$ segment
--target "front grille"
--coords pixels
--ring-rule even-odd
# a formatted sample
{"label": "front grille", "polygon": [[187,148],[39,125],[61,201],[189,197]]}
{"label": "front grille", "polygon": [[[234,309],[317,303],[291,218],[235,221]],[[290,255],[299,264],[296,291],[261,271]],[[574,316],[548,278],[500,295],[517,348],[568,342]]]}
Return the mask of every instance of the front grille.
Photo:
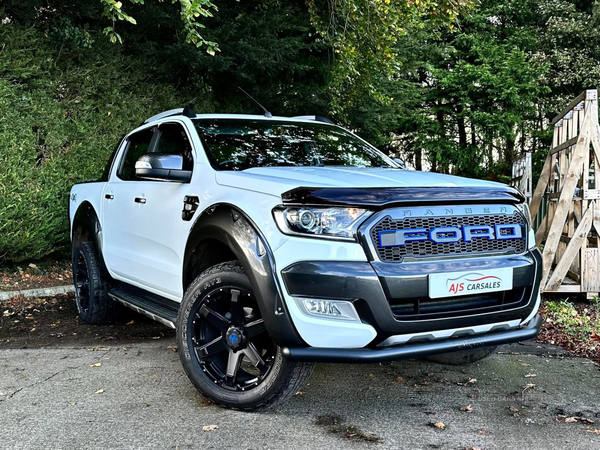
{"label": "front grille", "polygon": [[469,242],[461,241],[453,243],[436,243],[430,240],[422,241],[407,241],[404,246],[390,247],[380,247],[378,231],[391,230],[425,228],[429,230],[436,227],[460,227],[474,225],[485,225],[492,226],[496,225],[521,224],[526,230],[526,219],[518,210],[512,214],[492,214],[434,217],[407,217],[399,219],[394,219],[390,216],[385,216],[370,229],[371,238],[380,259],[385,262],[400,262],[405,258],[424,259],[458,255],[464,257],[473,254],[477,255],[504,254],[519,254],[526,251],[526,239],[512,239],[500,240],[474,239]]}
{"label": "front grille", "polygon": [[524,306],[528,301],[531,295],[531,286],[526,287],[516,287],[511,290],[497,292],[438,299],[432,299],[428,297],[420,297],[400,299],[391,299],[389,303],[395,318],[401,321],[408,321],[454,317],[480,313],[496,312]]}

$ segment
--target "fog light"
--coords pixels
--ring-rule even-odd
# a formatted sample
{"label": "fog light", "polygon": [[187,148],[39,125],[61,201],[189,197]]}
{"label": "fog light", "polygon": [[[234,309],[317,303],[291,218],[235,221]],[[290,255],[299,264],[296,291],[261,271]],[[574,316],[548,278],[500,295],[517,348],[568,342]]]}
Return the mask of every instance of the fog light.
{"label": "fog light", "polygon": [[354,321],[358,321],[359,317],[351,301],[329,300],[294,297],[295,300],[298,305],[306,314],[318,317]]}

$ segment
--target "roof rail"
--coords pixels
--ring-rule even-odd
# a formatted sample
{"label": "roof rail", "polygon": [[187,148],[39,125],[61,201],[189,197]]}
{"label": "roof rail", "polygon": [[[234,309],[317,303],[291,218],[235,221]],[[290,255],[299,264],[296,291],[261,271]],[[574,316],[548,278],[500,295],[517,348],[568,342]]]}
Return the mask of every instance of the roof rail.
{"label": "roof rail", "polygon": [[310,120],[331,124],[335,124],[331,120],[327,118],[322,116],[312,115],[304,115],[300,116],[294,116],[290,118],[297,119]]}
{"label": "roof rail", "polygon": [[182,115],[186,117],[192,118],[196,118],[196,113],[192,109],[188,108],[177,108],[179,109],[174,109],[162,112],[151,117],[145,120],[142,125],[156,121],[171,116]]}

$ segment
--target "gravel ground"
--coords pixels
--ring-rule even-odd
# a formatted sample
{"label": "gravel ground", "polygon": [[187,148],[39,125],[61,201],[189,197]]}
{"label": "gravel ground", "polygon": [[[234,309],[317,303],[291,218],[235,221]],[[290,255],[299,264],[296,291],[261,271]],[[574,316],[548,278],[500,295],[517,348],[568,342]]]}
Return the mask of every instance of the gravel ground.
{"label": "gravel ground", "polygon": [[210,404],[192,388],[180,365],[172,331],[134,314],[119,322],[102,328],[79,324],[67,295],[63,301],[34,308],[33,319],[26,319],[32,310],[2,318],[0,330],[0,448],[105,449],[268,449],[361,448],[384,449],[559,448],[600,449],[600,371],[589,359],[568,357],[561,349],[533,343],[510,345],[486,360],[467,367],[448,367],[425,361],[406,361],[385,365],[317,365],[308,385],[288,402],[273,411],[252,414],[229,411]]}

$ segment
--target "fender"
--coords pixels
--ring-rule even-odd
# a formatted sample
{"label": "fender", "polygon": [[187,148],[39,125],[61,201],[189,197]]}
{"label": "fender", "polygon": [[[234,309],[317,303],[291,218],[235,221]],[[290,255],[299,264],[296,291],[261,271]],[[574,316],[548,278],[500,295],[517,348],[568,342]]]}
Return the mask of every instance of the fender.
{"label": "fender", "polygon": [[72,258],[75,249],[79,243],[86,239],[92,242],[103,269],[109,280],[108,271],[104,262],[102,250],[102,229],[100,221],[96,212],[92,204],[87,201],[83,201],[78,207],[74,217],[71,229],[72,251]]}
{"label": "fender", "polygon": [[217,204],[207,208],[198,217],[191,230],[186,247],[183,265],[184,275],[194,251],[203,240],[214,239],[226,245],[234,254],[246,270],[246,274],[255,293],[260,311],[263,317],[265,325],[270,335],[279,346],[306,346],[294,326],[287,311],[276,275],[275,261],[271,250],[265,238],[248,216],[232,205],[226,204]]}

